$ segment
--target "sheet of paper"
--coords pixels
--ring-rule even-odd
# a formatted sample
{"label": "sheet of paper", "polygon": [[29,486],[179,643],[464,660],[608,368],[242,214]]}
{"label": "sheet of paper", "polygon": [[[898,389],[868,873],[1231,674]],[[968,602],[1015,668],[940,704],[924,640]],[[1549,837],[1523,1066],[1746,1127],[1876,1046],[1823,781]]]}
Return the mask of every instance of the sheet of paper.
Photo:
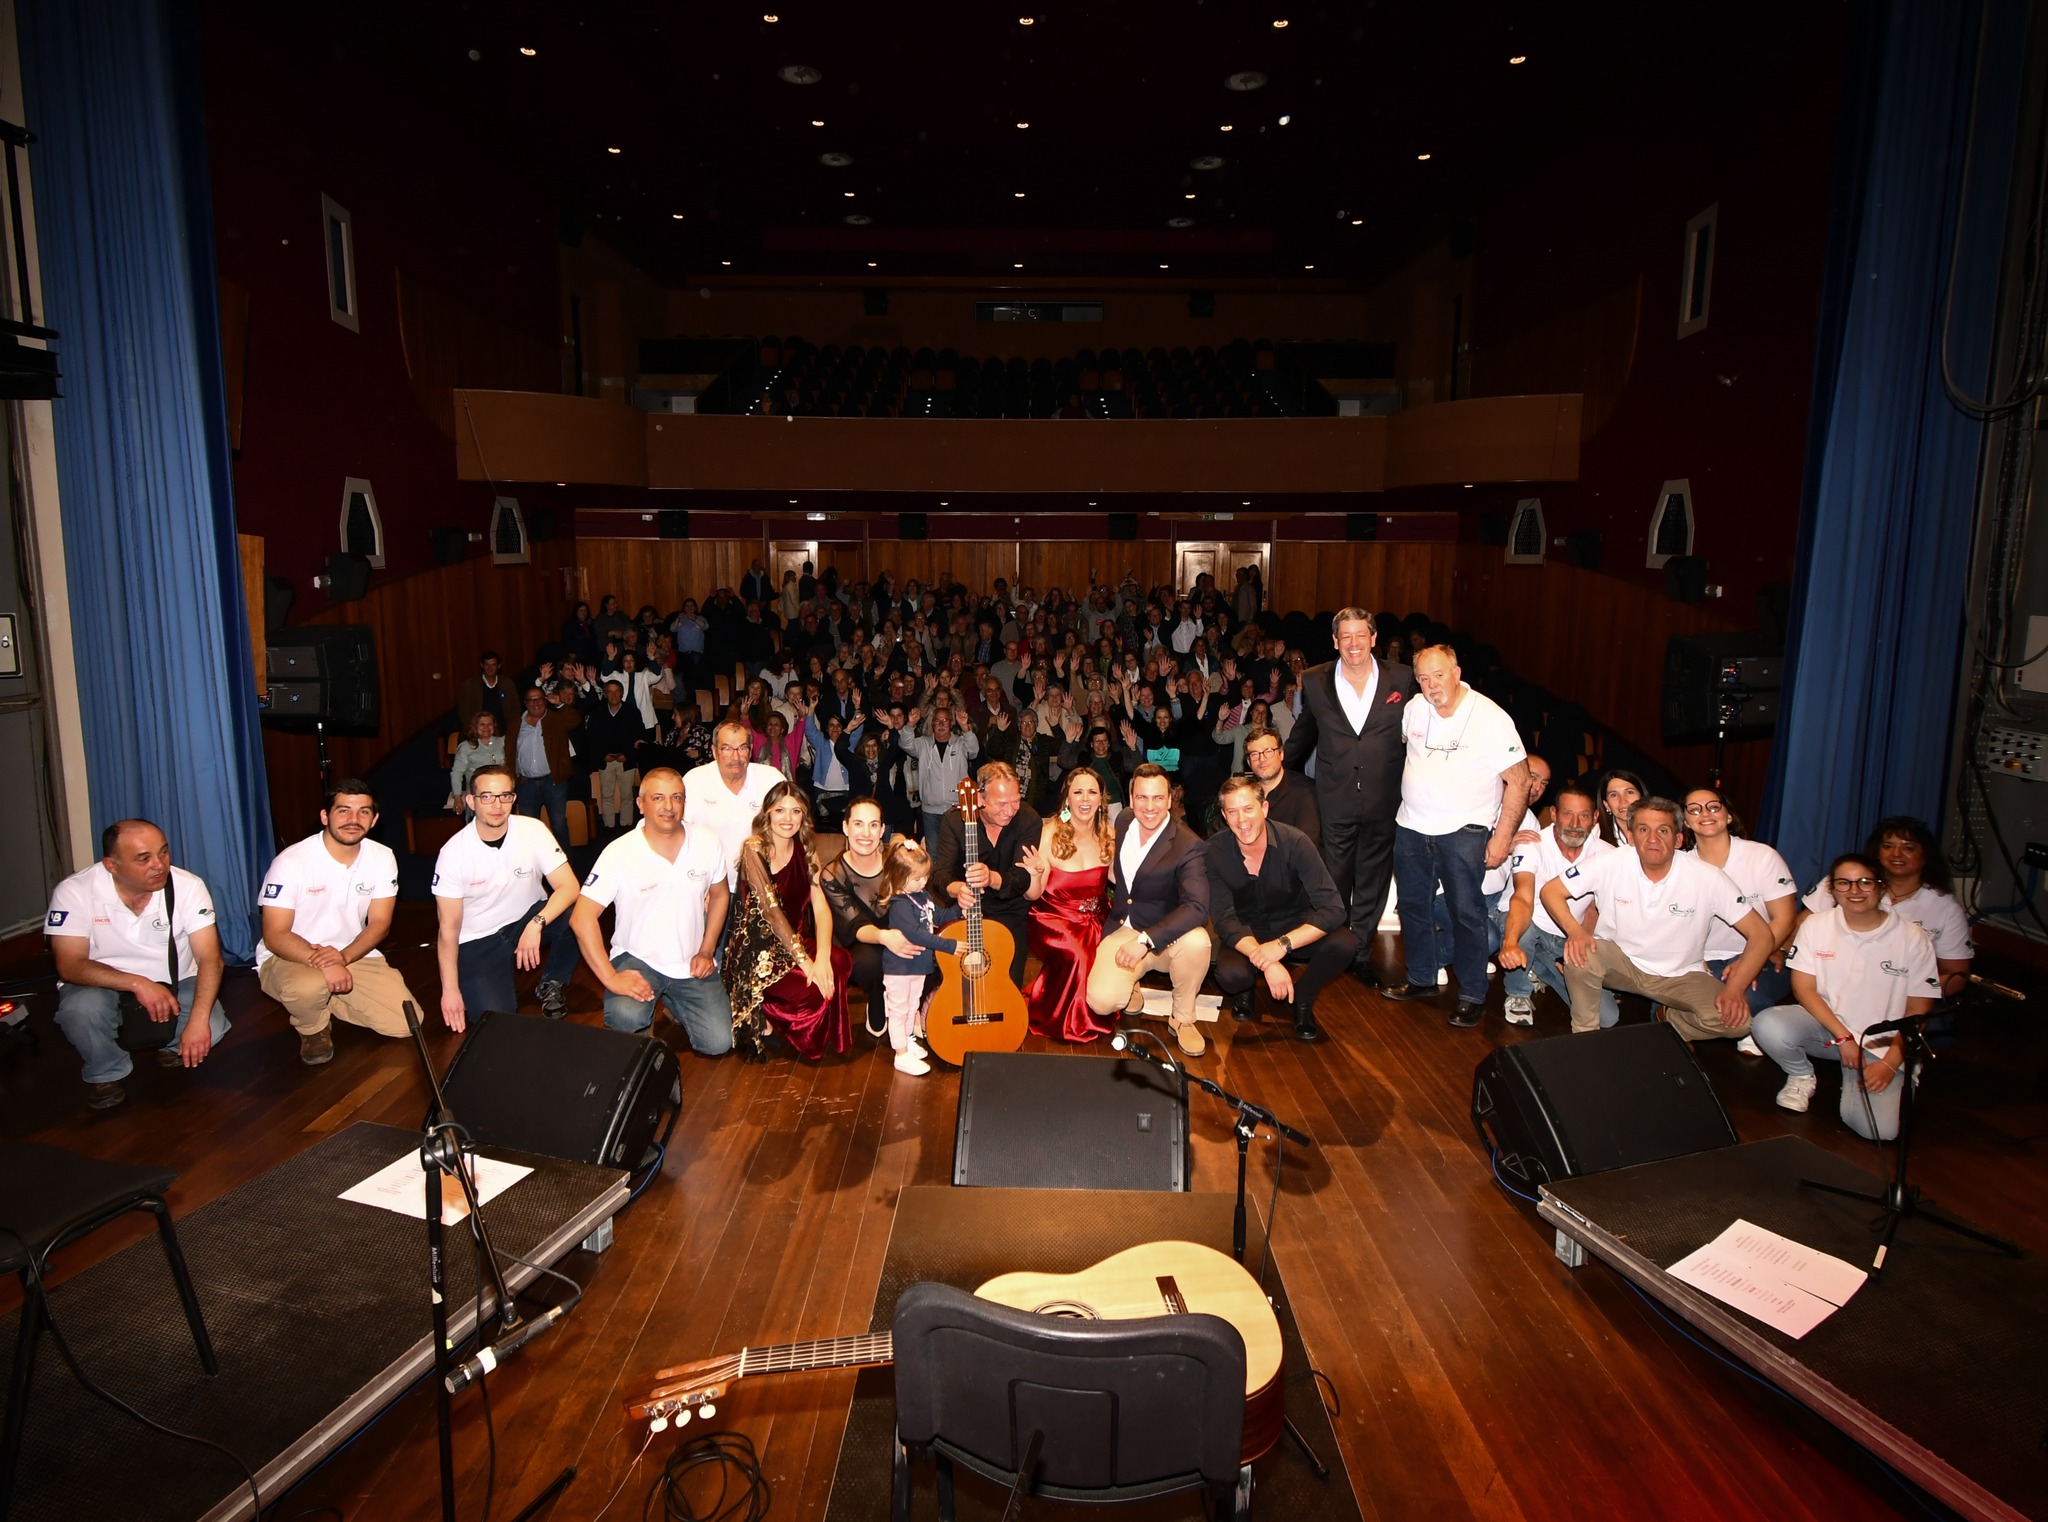
{"label": "sheet of paper", "polygon": [[1739,1219],[1714,1240],[1669,1267],[1672,1276],[1797,1339],[1801,1338],[1852,1297],[1865,1281],[1868,1274],[1850,1264],[1744,1220]]}
{"label": "sheet of paper", "polygon": [[[342,1193],[340,1199],[381,1208],[421,1220],[425,1220],[424,1187],[418,1153],[408,1153]],[[486,1204],[532,1172],[532,1168],[481,1157],[473,1157],[474,1175],[480,1203]],[[457,1224],[467,1212],[458,1195],[456,1204],[443,1204],[443,1225]]]}

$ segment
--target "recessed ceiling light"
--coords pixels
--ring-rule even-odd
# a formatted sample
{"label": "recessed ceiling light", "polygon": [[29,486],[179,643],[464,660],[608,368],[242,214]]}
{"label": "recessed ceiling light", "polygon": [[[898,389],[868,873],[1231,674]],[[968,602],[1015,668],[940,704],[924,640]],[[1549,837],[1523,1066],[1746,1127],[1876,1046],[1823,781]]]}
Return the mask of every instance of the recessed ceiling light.
{"label": "recessed ceiling light", "polygon": [[789,505],[798,505],[799,499],[789,499]]}
{"label": "recessed ceiling light", "polygon": [[821,128],[825,126],[825,121],[813,118],[811,125],[815,128]]}
{"label": "recessed ceiling light", "polygon": [[1233,130],[1232,124],[1225,123],[1227,124],[1222,124],[1219,130],[1223,132],[1229,132]]}
{"label": "recessed ceiling light", "polygon": [[1184,199],[1192,200],[1197,198],[1195,193],[1184,193]]}
{"label": "recessed ceiling light", "polygon": [[721,261],[723,267],[730,267],[733,262],[729,260]]}
{"label": "recessed ceiling light", "polygon": [[1464,489],[1474,489],[1474,484],[1472,483],[1464,483]]}
{"label": "recessed ceiling light", "polygon": [[1510,57],[1509,61],[1510,65],[1521,65],[1527,61],[1526,55],[1515,55]]}
{"label": "recessed ceiling light", "polygon": [[1013,193],[1014,198],[1021,199],[1026,198],[1026,192],[1019,191]]}
{"label": "recessed ceiling light", "polygon": [[1030,26],[1034,24],[1035,18],[1027,15],[1018,17],[1018,24],[1022,26]]}
{"label": "recessed ceiling light", "polygon": [[1166,225],[1172,228],[1186,228],[1194,225],[1192,218],[1184,216],[1169,218]]}
{"label": "recessed ceiling light", "polygon": [[522,56],[529,57],[537,56],[537,50],[531,47],[523,46],[518,50]]}
{"label": "recessed ceiling light", "polygon": [[1352,219],[1351,224],[1353,226],[1362,226],[1363,222],[1363,219]]}
{"label": "recessed ceiling light", "polygon": [[1291,124],[1291,114],[1283,114],[1278,119],[1278,125],[1285,127]]}
{"label": "recessed ceiling light", "polygon": [[1302,267],[1306,270],[1312,271],[1315,267],[1313,264],[1306,264]]}
{"label": "recessed ceiling light", "polygon": [[1013,268],[1021,270],[1024,266],[1021,262],[1013,263]]}
{"label": "recessed ceiling light", "polygon": [[1273,29],[1286,29],[1289,24],[1288,19],[1275,19],[1272,23]]}
{"label": "recessed ceiling light", "polygon": [[811,85],[819,82],[823,79],[822,71],[814,66],[799,64],[785,65],[778,70],[778,76],[786,82],[798,85]]}
{"label": "recessed ceiling light", "polygon": [[1028,121],[1018,121],[1015,125],[1018,130],[1024,130],[1028,129],[1030,125]]}
{"label": "recessed ceiling light", "polygon": [[1161,263],[1158,267],[1162,270],[1166,270],[1169,269],[1169,265],[1165,263]]}
{"label": "recessed ceiling light", "polygon": [[1241,501],[1241,505],[1247,506],[1251,506],[1252,504],[1250,500],[1246,499]]}
{"label": "recessed ceiling light", "polygon": [[609,154],[618,155],[622,153],[622,148],[615,146],[611,146],[606,149]]}
{"label": "recessed ceiling light", "polygon": [[877,261],[867,261],[867,267],[872,269],[878,267]]}
{"label": "recessed ceiling light", "polygon": [[1432,153],[1424,152],[1417,155],[1418,162],[1428,162],[1432,157]]}
{"label": "recessed ceiling light", "polygon": [[685,214],[679,212],[675,213],[672,213],[672,220],[683,220]]}
{"label": "recessed ceiling light", "polygon": [[774,24],[779,22],[779,15],[774,13],[765,13],[762,18],[765,23]]}
{"label": "recessed ceiling light", "polygon": [[855,196],[856,192],[852,190],[848,190],[842,193],[847,198],[852,198]]}
{"label": "recessed ceiling light", "polygon": [[1215,155],[1201,155],[1190,161],[1190,168],[1199,171],[1211,171],[1222,168],[1225,162],[1222,157]]}
{"label": "recessed ceiling light", "polygon": [[830,151],[820,155],[820,162],[828,167],[848,167],[854,163],[853,157],[849,154],[838,151]]}
{"label": "recessed ceiling light", "polygon": [[1253,69],[1232,74],[1224,82],[1225,88],[1237,92],[1249,92],[1261,88],[1268,83],[1268,75]]}

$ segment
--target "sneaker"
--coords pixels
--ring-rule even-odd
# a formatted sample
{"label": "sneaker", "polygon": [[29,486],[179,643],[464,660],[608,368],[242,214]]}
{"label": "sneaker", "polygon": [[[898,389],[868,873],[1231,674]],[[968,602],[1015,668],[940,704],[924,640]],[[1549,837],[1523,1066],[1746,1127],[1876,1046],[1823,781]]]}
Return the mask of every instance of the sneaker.
{"label": "sneaker", "polygon": [[536,986],[536,995],[545,1018],[559,1020],[565,1018],[568,1013],[564,984],[554,979],[544,979]]}
{"label": "sneaker", "polygon": [[90,1109],[105,1110],[120,1106],[125,1100],[125,1091],[121,1083],[116,1082],[88,1084],[89,1093],[87,1102]]}
{"label": "sneaker", "polygon": [[1196,1022],[1190,1021],[1169,1023],[1180,1051],[1188,1057],[1201,1057],[1206,1049],[1206,1041]]}
{"label": "sneaker", "polygon": [[1460,1000],[1448,1018],[1448,1023],[1456,1028],[1467,1029],[1480,1026],[1483,1015],[1483,1006],[1478,1003]]}
{"label": "sneaker", "polygon": [[158,1049],[156,1059],[159,1066],[165,1068],[180,1068],[183,1064],[182,1055],[177,1045],[173,1045]]}
{"label": "sneaker", "polygon": [[1295,1036],[1301,1041],[1311,1043],[1325,1039],[1316,1021],[1313,1007],[1298,1004],[1293,1011],[1293,1027]]}
{"label": "sneaker", "polygon": [[1776,1105],[1789,1111],[1803,1113],[1808,1110],[1810,1101],[1818,1086],[1817,1074],[1789,1075],[1776,1097]]}
{"label": "sneaker", "polygon": [[930,1073],[931,1065],[927,1060],[914,1054],[910,1049],[896,1055],[892,1064],[896,1071],[914,1076],[922,1076]]}
{"label": "sneaker", "polygon": [[930,1053],[922,1038],[912,1037],[906,1049],[909,1054],[920,1060],[929,1060]]}
{"label": "sneaker", "polygon": [[1533,1025],[1533,1000],[1527,996],[1510,996],[1505,999],[1504,1010],[1504,1017],[1510,1025]]}
{"label": "sneaker", "polygon": [[335,1049],[330,1026],[313,1033],[301,1034],[300,1059],[303,1064],[310,1066],[322,1065],[332,1060]]}
{"label": "sneaker", "polygon": [[1485,971],[1487,978],[1495,976],[1498,970],[1496,964],[1490,960],[1486,962]]}
{"label": "sneaker", "polygon": [[1233,996],[1232,1003],[1232,1013],[1234,1021],[1243,1022],[1250,1022],[1256,1019],[1255,1002],[1256,990],[1252,989]]}
{"label": "sneaker", "polygon": [[1753,1057],[1760,1057],[1764,1055],[1752,1036],[1745,1036],[1736,1043],[1735,1050],[1742,1055]]}
{"label": "sneaker", "polygon": [[1437,987],[1407,982],[1391,985],[1381,990],[1381,996],[1387,999],[1398,1001],[1434,998],[1438,992]]}
{"label": "sneaker", "polygon": [[1449,980],[1448,970],[1443,968],[1439,968],[1436,974],[1436,985],[1440,988],[1448,986]]}

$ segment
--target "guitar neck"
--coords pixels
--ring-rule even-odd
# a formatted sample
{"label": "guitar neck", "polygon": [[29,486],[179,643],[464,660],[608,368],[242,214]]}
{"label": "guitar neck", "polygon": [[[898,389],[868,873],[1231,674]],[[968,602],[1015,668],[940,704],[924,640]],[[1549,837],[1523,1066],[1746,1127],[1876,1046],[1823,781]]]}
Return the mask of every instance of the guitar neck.
{"label": "guitar neck", "polygon": [[780,1372],[793,1372],[884,1364],[893,1362],[893,1333],[884,1332],[742,1349],[737,1356],[736,1377]]}
{"label": "guitar neck", "polygon": [[[963,919],[967,929],[967,942],[970,950],[981,951],[982,889],[973,887],[970,891],[970,900],[963,912]],[[964,866],[971,868],[978,863],[978,849],[979,831],[978,824],[970,821],[964,825]]]}

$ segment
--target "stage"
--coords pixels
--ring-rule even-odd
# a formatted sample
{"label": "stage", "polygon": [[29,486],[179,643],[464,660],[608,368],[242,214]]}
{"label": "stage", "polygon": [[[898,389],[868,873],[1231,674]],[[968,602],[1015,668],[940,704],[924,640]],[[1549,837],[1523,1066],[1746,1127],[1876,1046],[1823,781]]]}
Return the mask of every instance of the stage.
{"label": "stage", "polygon": [[1768,1380],[1796,1397],[1961,1515],[1988,1521],[2048,1517],[2048,1381],[2048,1266],[2037,1256],[2013,1258],[1918,1218],[1905,1221],[1881,1272],[1803,1339],[1795,1340],[1674,1279],[1663,1269],[1714,1238],[1739,1217],[1867,1269],[1879,1236],[1870,1226],[1878,1207],[1801,1187],[1802,1177],[1875,1193],[1878,1179],[1798,1137],[1781,1137],[1545,1185],[1538,1213]]}
{"label": "stage", "polygon": [[[420,1135],[397,1127],[357,1123],[176,1221],[178,1234],[221,1366],[217,1378],[203,1376],[160,1249],[147,1237],[61,1282],[50,1292],[56,1321],[91,1376],[160,1422],[228,1446],[256,1471],[265,1508],[403,1394],[432,1363],[425,1225],[393,1211],[339,1200],[336,1196],[396,1159],[418,1154]],[[8,1522],[64,1522],[117,1515],[135,1522],[232,1522],[253,1510],[249,1488],[228,1458],[151,1432],[80,1389],[45,1331],[36,1366],[20,1472]],[[485,1208],[499,1252],[551,1266],[621,1208],[626,1198],[625,1174],[554,1159],[490,1149],[488,1155],[534,1168]],[[459,1343],[475,1324],[475,1260],[470,1232],[461,1224],[446,1229],[451,1336]],[[537,1275],[509,1261],[503,1268],[515,1293]],[[0,1321],[0,1337],[12,1348],[19,1311]]]}

